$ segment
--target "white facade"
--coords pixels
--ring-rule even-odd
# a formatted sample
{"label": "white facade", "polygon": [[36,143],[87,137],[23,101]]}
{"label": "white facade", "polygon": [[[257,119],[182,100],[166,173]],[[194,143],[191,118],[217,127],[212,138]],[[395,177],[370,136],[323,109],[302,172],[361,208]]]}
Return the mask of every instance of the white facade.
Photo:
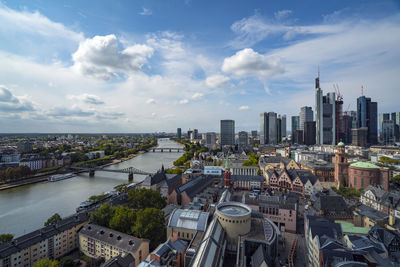
{"label": "white facade", "polygon": [[26,166],[30,168],[32,170],[37,170],[42,169],[42,160],[38,159],[34,159],[32,160],[23,160],[19,162],[19,166]]}

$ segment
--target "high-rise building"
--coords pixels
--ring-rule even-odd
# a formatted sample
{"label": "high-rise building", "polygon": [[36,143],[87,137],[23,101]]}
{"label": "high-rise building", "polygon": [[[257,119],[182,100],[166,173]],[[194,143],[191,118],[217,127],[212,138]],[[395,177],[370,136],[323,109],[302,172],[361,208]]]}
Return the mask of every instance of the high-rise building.
{"label": "high-rise building", "polygon": [[357,99],[357,121],[358,127],[367,127],[367,143],[371,145],[377,144],[377,130],[378,126],[377,109],[377,102],[372,102],[371,99],[364,96],[362,96]]}
{"label": "high-rise building", "polygon": [[258,134],[257,135],[257,130],[253,130],[251,131],[251,135],[253,138],[257,138]]}
{"label": "high-rise building", "polygon": [[299,129],[304,131],[304,123],[309,121],[313,121],[313,112],[311,107],[305,106],[303,107],[301,107],[299,115]]}
{"label": "high-rise building", "polygon": [[192,137],[194,137],[190,139],[196,140],[199,139],[198,134],[198,129],[194,129],[192,133]]}
{"label": "high-rise building", "polygon": [[260,114],[260,144],[276,144],[277,142],[277,114],[273,112],[265,112]]}
{"label": "high-rise building", "polygon": [[216,133],[214,132],[209,132],[207,133],[206,134],[206,145],[207,147],[211,147],[215,145],[216,143]]}
{"label": "high-rise building", "polygon": [[396,138],[396,125],[394,121],[390,120],[383,120],[381,123],[380,139],[385,145],[389,144],[393,144]]}
{"label": "high-rise building", "polygon": [[316,100],[316,104],[315,108],[316,114],[316,145],[327,144],[335,144],[336,142],[336,96],[334,92],[327,93],[327,95],[323,97],[323,92],[320,86],[319,74],[315,81],[315,86],[316,90],[315,94]]}
{"label": "high-rise building", "polygon": [[300,117],[298,116],[292,116],[291,119],[291,132],[293,136],[293,132],[300,129],[299,126]]}
{"label": "high-rise building", "polygon": [[238,135],[239,139],[238,137],[238,142],[239,146],[248,146],[248,133],[245,131],[240,131]]}
{"label": "high-rise building", "polygon": [[352,145],[357,146],[365,147],[367,144],[368,128],[366,127],[361,127],[359,128],[353,128],[352,131]]}
{"label": "high-rise building", "polygon": [[221,141],[220,143],[221,147],[226,146],[224,145],[230,146],[234,146],[235,144],[235,121],[233,120],[221,120],[220,123],[220,127]]}
{"label": "high-rise building", "polygon": [[276,123],[276,137],[277,143],[280,143],[282,140],[282,131],[281,133],[282,128],[281,126],[282,124],[281,115],[278,114],[277,116]]}
{"label": "high-rise building", "polygon": [[[303,130],[294,130],[292,133],[292,143],[295,144],[304,144],[304,134]],[[315,137],[315,134],[314,135]]]}
{"label": "high-rise building", "polygon": [[341,130],[339,136],[339,141],[341,141],[345,144],[351,144],[352,142],[352,131],[351,133],[354,123],[354,122],[356,119],[356,112],[352,111],[348,111],[350,112],[345,112],[342,117],[342,119],[340,123],[340,128]]}
{"label": "high-rise building", "polygon": [[390,114],[388,113],[381,113],[379,116],[379,123],[380,133],[382,133],[381,130],[382,132],[382,127],[383,121],[387,121],[390,120]]}
{"label": "high-rise building", "polygon": [[180,139],[181,139],[182,135],[181,137],[181,128],[177,128],[177,138]]}
{"label": "high-rise building", "polygon": [[193,131],[192,130],[188,130],[187,133],[187,138],[189,138],[190,139]]}
{"label": "high-rise building", "polygon": [[395,125],[395,134],[394,139],[395,137],[395,142],[399,142],[400,138],[400,112],[395,112],[391,113],[391,120],[394,121]]}
{"label": "high-rise building", "polygon": [[282,139],[284,137],[286,137],[287,133],[287,128],[286,115],[281,115],[281,135]]}
{"label": "high-rise building", "polygon": [[304,144],[309,145],[315,145],[316,141],[316,122],[314,121],[306,121],[304,124]]}
{"label": "high-rise building", "polygon": [[315,99],[316,107],[315,105],[316,119],[316,144],[318,145],[323,144],[323,92],[321,88],[320,87],[319,74],[318,72],[318,76],[315,80],[315,89],[316,89],[315,93],[316,101]]}

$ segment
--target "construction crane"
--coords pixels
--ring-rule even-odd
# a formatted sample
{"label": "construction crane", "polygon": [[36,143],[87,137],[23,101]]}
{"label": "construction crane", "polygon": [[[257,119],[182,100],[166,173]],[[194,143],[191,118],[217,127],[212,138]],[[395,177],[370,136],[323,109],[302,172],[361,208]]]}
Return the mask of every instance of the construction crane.
{"label": "construction crane", "polygon": [[333,84],[334,90],[335,88],[336,98],[336,143],[339,142],[339,134],[340,118],[341,115],[339,110],[340,102],[343,101],[343,96],[340,92],[338,84]]}

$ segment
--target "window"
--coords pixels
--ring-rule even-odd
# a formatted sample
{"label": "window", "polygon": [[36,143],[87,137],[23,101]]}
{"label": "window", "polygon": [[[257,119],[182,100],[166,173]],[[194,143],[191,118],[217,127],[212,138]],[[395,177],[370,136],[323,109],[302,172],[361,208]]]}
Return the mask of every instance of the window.
{"label": "window", "polygon": [[361,182],[361,186],[364,187],[364,178],[362,178]]}
{"label": "window", "polygon": [[356,177],[354,177],[354,186],[356,186]]}

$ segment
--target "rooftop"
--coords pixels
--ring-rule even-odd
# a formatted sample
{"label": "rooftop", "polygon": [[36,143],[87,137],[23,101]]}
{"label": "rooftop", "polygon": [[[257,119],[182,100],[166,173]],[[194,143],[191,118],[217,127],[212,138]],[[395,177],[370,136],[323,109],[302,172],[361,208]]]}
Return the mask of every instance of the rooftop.
{"label": "rooftop", "polygon": [[204,212],[196,210],[179,209],[175,209],[171,215],[168,223],[168,227],[173,227],[182,228],[200,231],[205,231],[209,214],[208,212]]}
{"label": "rooftop", "polygon": [[217,206],[217,210],[222,214],[229,216],[243,216],[251,213],[251,209],[248,206],[238,202],[224,202],[226,203],[221,203]]}
{"label": "rooftop", "polygon": [[84,235],[93,239],[95,239],[121,249],[127,252],[136,252],[136,251],[144,241],[150,242],[148,240],[136,238],[136,237],[119,232],[108,228],[97,225],[92,223],[87,223],[89,224],[84,225],[82,229],[79,232],[80,235]]}
{"label": "rooftop", "polygon": [[372,169],[380,169],[380,167],[372,163],[368,162],[358,161],[359,162],[351,163],[350,166],[353,167],[359,168]]}

